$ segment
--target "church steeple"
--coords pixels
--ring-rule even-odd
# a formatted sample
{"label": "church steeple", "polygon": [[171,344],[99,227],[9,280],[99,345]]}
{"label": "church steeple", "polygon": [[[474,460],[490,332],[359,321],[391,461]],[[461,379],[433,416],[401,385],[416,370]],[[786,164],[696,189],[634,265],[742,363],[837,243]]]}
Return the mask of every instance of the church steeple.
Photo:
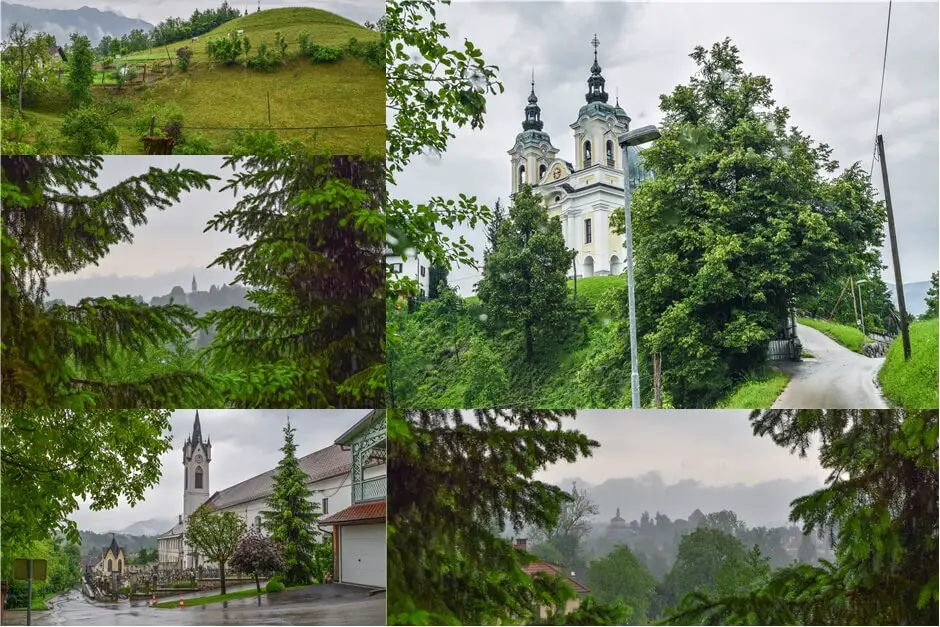
{"label": "church steeple", "polygon": [[534,70],[533,68],[530,94],[528,98],[528,104],[525,109],[526,118],[523,123],[523,130],[534,130],[541,131],[543,128],[543,123],[540,119],[540,108],[538,105],[538,99],[534,91]]}
{"label": "church steeple", "polygon": [[607,103],[609,96],[605,90],[605,80],[601,73],[601,67],[598,62],[597,53],[599,41],[595,35],[591,42],[594,47],[594,61],[591,70],[591,75],[588,80],[588,91],[585,96],[588,103],[599,102]]}
{"label": "church steeple", "polygon": [[201,425],[198,410],[196,410],[193,431],[191,438],[192,445],[195,445],[202,442],[201,429]]}

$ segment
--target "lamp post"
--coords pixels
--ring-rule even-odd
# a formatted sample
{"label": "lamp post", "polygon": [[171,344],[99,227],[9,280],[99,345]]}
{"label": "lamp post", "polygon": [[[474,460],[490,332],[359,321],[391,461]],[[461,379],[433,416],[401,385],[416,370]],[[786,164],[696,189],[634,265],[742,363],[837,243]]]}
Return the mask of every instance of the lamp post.
{"label": "lamp post", "polygon": [[864,317],[863,298],[862,300],[861,284],[869,282],[865,279],[863,279],[855,282],[858,290],[859,301],[859,305],[861,320],[861,328],[863,335],[863,341],[866,334]]}
{"label": "lamp post", "polygon": [[625,133],[618,138],[622,153],[622,159],[624,175],[624,214],[626,249],[627,279],[629,314],[629,323],[631,358],[631,381],[632,407],[636,409],[640,408],[640,398],[636,331],[636,321],[634,287],[634,274],[632,234],[630,177],[628,155],[628,148],[653,141],[661,137],[659,130],[654,125],[649,125]]}

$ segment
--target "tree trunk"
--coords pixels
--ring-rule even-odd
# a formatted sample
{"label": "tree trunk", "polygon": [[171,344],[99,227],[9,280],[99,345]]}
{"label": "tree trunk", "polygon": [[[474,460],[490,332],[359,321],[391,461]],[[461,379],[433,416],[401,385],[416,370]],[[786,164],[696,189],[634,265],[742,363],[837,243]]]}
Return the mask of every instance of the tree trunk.
{"label": "tree trunk", "polygon": [[256,583],[257,592],[260,594],[261,590],[259,577],[257,571],[255,574],[254,572],[254,576]]}
{"label": "tree trunk", "polygon": [[532,322],[526,321],[524,326],[525,340],[525,360],[527,363],[531,363],[534,355],[532,327]]}
{"label": "tree trunk", "polygon": [[221,593],[222,595],[226,594],[225,575],[225,568],[224,561],[220,562],[219,570],[221,585]]}

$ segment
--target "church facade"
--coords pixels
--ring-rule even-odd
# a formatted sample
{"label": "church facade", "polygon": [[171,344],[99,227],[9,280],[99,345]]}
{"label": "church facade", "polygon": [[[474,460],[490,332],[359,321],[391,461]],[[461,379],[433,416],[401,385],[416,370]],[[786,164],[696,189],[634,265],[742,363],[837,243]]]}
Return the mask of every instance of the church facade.
{"label": "church facade", "polygon": [[[567,248],[577,251],[574,265],[579,276],[600,276],[620,274],[625,268],[625,253],[623,237],[613,233],[610,227],[610,218],[615,209],[624,207],[624,170],[618,137],[629,130],[631,119],[617,101],[611,106],[597,56],[598,39],[594,37],[594,58],[584,103],[571,126],[575,157],[573,162],[560,157],[540,118],[541,111],[535,91],[534,76],[521,132],[516,137],[514,145],[508,152],[511,163],[513,195],[528,184],[542,198],[550,216],[559,216]],[[629,147],[628,152],[629,183],[633,191],[649,174],[644,170],[636,147]]]}

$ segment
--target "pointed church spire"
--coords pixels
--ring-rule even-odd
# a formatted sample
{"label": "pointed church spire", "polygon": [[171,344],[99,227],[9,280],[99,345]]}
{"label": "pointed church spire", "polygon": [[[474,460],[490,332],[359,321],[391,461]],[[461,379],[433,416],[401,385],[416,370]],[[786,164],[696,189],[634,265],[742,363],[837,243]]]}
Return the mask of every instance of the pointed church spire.
{"label": "pointed church spire", "polygon": [[588,103],[599,102],[607,103],[609,96],[604,88],[606,82],[601,73],[601,67],[598,62],[597,55],[597,49],[600,43],[595,33],[595,35],[591,42],[594,48],[594,61],[591,70],[591,75],[588,80],[589,91],[585,96]]}
{"label": "pointed church spire", "polygon": [[525,109],[526,118],[523,122],[523,129],[541,131],[543,127],[543,123],[540,119],[540,108],[538,105],[538,99],[534,90],[534,68],[532,69],[531,90],[528,99],[528,104]]}
{"label": "pointed church spire", "polygon": [[193,275],[192,282],[192,292],[193,294],[197,293],[197,284],[196,280],[195,275]]}
{"label": "pointed church spire", "polygon": [[193,431],[191,438],[192,445],[194,445],[202,441],[201,431],[201,427],[198,410],[197,408],[196,412],[194,424]]}

